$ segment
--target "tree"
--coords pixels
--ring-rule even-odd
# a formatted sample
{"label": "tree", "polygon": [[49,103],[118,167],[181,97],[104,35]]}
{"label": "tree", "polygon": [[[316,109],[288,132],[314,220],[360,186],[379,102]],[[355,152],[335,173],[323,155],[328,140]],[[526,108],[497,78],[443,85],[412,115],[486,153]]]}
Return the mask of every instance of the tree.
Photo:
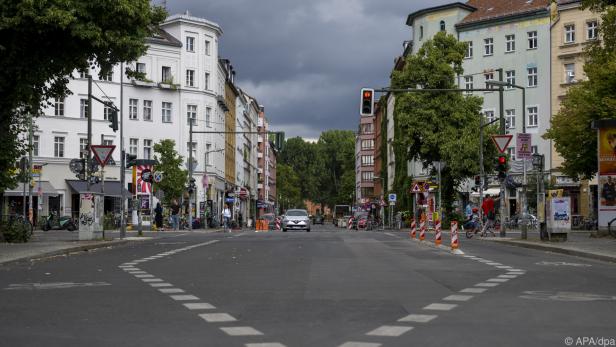
{"label": "tree", "polygon": [[156,171],[163,171],[163,181],[154,185],[164,193],[163,201],[168,204],[174,199],[179,199],[184,191],[188,178],[188,171],[181,168],[184,161],[183,157],[176,152],[175,147],[175,141],[170,139],[165,139],[154,145],[154,150],[155,154],[154,159],[158,163],[155,165]]}
{"label": "tree", "polygon": [[[411,160],[420,161],[427,165],[440,161],[446,161],[446,166],[442,174],[441,188],[443,205],[447,207],[451,205],[455,196],[455,189],[461,181],[479,172],[479,138],[477,134],[480,128],[482,98],[474,96],[466,96],[459,92],[442,92],[397,93],[394,114],[396,125],[394,144],[396,159],[396,176],[393,189],[401,196],[407,195],[410,181],[406,176],[406,162]],[[392,81],[393,88],[414,88],[418,86],[422,89],[449,89],[456,88],[455,77],[463,73],[462,64],[466,48],[466,44],[458,42],[454,36],[439,31],[431,40],[426,41],[416,54],[407,56],[403,70],[393,72]],[[485,158],[494,157],[495,149],[485,140],[484,147]],[[494,131],[493,127],[486,130],[486,138]]]}
{"label": "tree", "polygon": [[292,208],[304,208],[304,203],[302,198],[301,189],[300,178],[296,171],[291,166],[278,162],[276,170],[277,193],[283,200],[278,202],[283,205],[285,209]]}
{"label": "tree", "polygon": [[348,194],[353,194],[353,189],[349,192],[344,190],[342,179],[347,172],[351,172],[353,179],[355,174],[355,134],[349,130],[328,130],[321,134],[317,144],[319,148],[319,155],[322,159],[324,164],[322,173],[320,177],[319,188],[321,198],[319,202],[331,207],[339,203],[348,201]]}
{"label": "tree", "polygon": [[26,152],[27,146],[19,136],[26,131],[30,117],[37,117],[40,109],[55,98],[61,98],[70,93],[67,87],[69,76],[75,69],[83,69],[89,66],[99,66],[102,74],[107,74],[116,63],[134,60],[146,52],[145,38],[151,35],[167,14],[161,7],[151,7],[149,0],[126,0],[104,1],[74,0],[50,0],[44,1],[13,0],[0,2],[0,99],[0,131],[3,135],[2,151],[0,151],[0,194],[17,182],[10,169],[18,157]]}
{"label": "tree", "polygon": [[591,129],[591,121],[601,119],[614,118],[616,114],[616,8],[613,1],[607,0],[584,0],[582,6],[601,13],[602,22],[599,28],[599,36],[601,40],[596,41],[587,47],[584,56],[586,60],[584,67],[587,80],[580,82],[575,86],[569,88],[558,113],[552,117],[551,128],[545,133],[544,138],[553,140],[556,150],[564,160],[561,168],[562,172],[573,178],[581,178],[590,179],[597,171],[597,139],[596,130]]}
{"label": "tree", "polygon": [[280,153],[277,160],[291,167],[299,178],[301,195],[306,198],[314,201],[318,200],[319,194],[319,177],[322,171],[322,167],[323,163],[318,153],[318,149],[317,144],[308,142],[299,137],[295,137],[287,140],[283,149]]}

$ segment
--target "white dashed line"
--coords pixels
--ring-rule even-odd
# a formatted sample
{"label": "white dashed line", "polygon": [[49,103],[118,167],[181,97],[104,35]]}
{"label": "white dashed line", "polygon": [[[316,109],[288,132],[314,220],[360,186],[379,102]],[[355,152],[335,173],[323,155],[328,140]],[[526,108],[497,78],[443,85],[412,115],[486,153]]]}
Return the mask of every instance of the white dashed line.
{"label": "white dashed line", "polygon": [[263,333],[251,327],[221,327],[220,329],[226,333],[231,336],[258,336],[263,335]]}
{"label": "white dashed line", "polygon": [[154,278],[145,278],[143,279],[142,280],[142,281],[147,283],[158,282],[163,282],[163,280],[162,279]]}
{"label": "white dashed line", "polygon": [[138,270],[136,271],[128,271],[129,274],[137,275],[138,274],[147,274],[147,272],[145,271]]}
{"label": "white dashed line", "polygon": [[488,279],[487,282],[492,282],[503,283],[508,281],[511,279],[503,278],[494,278],[492,279]]}
{"label": "white dashed line", "polygon": [[466,288],[459,291],[462,293],[482,293],[488,290],[486,289],[488,288]]}
{"label": "white dashed line", "polygon": [[150,274],[140,274],[136,275],[133,275],[137,278],[153,278],[154,276]]}
{"label": "white dashed line", "polygon": [[452,309],[458,306],[457,304],[451,304],[437,303],[433,303],[423,308],[425,310],[432,310],[447,311]]}
{"label": "white dashed line", "polygon": [[383,345],[379,343],[378,343],[356,342],[345,342],[345,343],[337,347],[379,347]]}
{"label": "white dashed line", "polygon": [[400,322],[409,322],[426,323],[438,317],[437,315],[433,315],[415,314],[411,314],[398,320]]}
{"label": "white dashed line", "polygon": [[199,300],[199,298],[193,295],[172,295],[170,296],[173,300],[180,301],[184,301]]}
{"label": "white dashed line", "polygon": [[372,331],[367,333],[366,335],[371,336],[378,336],[397,337],[413,329],[413,327],[403,326],[382,326]]}
{"label": "white dashed line", "polygon": [[247,347],[286,347],[286,346],[280,343],[249,343],[244,345]]}
{"label": "white dashed line", "polygon": [[150,283],[149,285],[152,287],[156,288],[165,287],[172,287],[173,285],[169,283]]}
{"label": "white dashed line", "polygon": [[467,301],[474,297],[471,295],[451,295],[444,298],[443,299],[443,300],[450,301]]}
{"label": "white dashed line", "polygon": [[484,283],[479,283],[474,286],[481,287],[494,287],[499,285],[499,283],[488,283],[482,282]]}
{"label": "white dashed line", "polygon": [[517,275],[500,275],[496,277],[502,278],[506,278],[511,279],[518,277]]}
{"label": "white dashed line", "polygon": [[502,265],[500,266],[496,266],[497,268],[502,269],[511,269],[511,266],[508,266]]}
{"label": "white dashed line", "polygon": [[236,319],[232,316],[226,313],[206,313],[204,314],[199,314],[199,316],[208,322],[212,323],[213,322],[229,322],[236,321]]}
{"label": "white dashed line", "polygon": [[163,288],[161,289],[158,290],[162,293],[169,294],[171,294],[184,293],[185,291],[179,288]]}
{"label": "white dashed line", "polygon": [[185,303],[184,306],[191,310],[211,309],[215,309],[216,308],[212,305],[208,303]]}

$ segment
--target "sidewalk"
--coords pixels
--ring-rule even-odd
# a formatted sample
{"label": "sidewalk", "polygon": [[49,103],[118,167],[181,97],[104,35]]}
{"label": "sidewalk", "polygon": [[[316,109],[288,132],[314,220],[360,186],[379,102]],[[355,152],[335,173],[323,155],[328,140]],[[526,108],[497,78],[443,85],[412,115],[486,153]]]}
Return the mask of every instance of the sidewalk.
{"label": "sidewalk", "polygon": [[[11,263],[35,260],[58,255],[65,255],[71,253],[121,245],[130,242],[144,241],[180,233],[188,233],[189,230],[156,232],[144,231],[142,236],[137,236],[137,231],[127,231],[125,239],[119,239],[119,231],[105,231],[105,240],[78,241],[78,232],[60,231],[50,231],[44,232],[39,230],[35,230],[32,239],[26,243],[0,243],[0,266]],[[201,229],[192,232],[215,232],[219,229],[209,229],[205,230]]]}
{"label": "sidewalk", "polygon": [[541,241],[538,234],[529,232],[527,240],[521,240],[519,236],[519,232],[513,231],[514,236],[505,238],[493,237],[480,238],[484,241],[495,242],[509,245],[534,249],[571,255],[586,258],[612,262],[616,262],[616,239],[611,237],[603,237],[597,238],[590,232],[569,232],[567,241],[561,242]]}

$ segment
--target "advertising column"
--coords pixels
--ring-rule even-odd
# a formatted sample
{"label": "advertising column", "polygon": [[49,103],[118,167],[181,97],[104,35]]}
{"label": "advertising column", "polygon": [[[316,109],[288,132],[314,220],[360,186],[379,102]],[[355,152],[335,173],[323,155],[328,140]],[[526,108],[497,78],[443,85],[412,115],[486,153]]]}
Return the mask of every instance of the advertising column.
{"label": "advertising column", "polygon": [[598,224],[600,229],[607,229],[608,223],[616,217],[616,120],[604,120],[595,122],[595,126],[598,130],[598,190],[599,197],[598,202]]}

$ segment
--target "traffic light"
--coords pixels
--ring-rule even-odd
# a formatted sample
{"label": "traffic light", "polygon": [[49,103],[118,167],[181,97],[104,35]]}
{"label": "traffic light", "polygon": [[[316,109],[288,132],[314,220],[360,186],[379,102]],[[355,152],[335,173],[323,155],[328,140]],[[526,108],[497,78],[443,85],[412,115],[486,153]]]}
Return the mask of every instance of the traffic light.
{"label": "traffic light", "polygon": [[497,157],[496,169],[498,178],[503,181],[506,177],[507,175],[508,164],[507,166],[507,156],[503,154],[502,154]]}
{"label": "traffic light", "polygon": [[278,151],[282,150],[285,139],[285,133],[283,132],[277,132],[276,135],[276,146]]}
{"label": "traffic light", "polygon": [[118,113],[117,109],[113,108],[111,108],[108,121],[110,122],[109,126],[115,133],[118,129]]}
{"label": "traffic light", "polygon": [[366,88],[362,88],[361,91],[361,100],[360,115],[363,116],[371,116],[375,113],[373,112],[374,102],[374,89]]}
{"label": "traffic light", "polygon": [[126,168],[130,168],[130,167],[134,166],[134,162],[138,156],[126,153],[125,154],[125,166]]}

